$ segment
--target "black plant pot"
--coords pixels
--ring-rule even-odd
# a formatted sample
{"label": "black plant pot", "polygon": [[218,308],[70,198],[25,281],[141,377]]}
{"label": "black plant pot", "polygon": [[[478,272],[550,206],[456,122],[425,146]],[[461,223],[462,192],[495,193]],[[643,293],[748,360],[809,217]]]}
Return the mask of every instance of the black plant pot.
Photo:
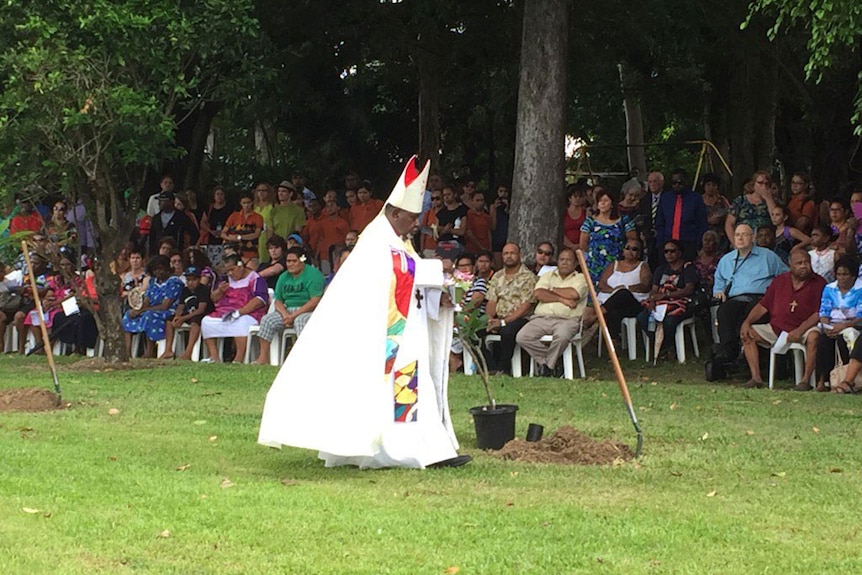
{"label": "black plant pot", "polygon": [[473,407],[469,411],[473,416],[477,440],[477,445],[481,450],[489,449],[498,450],[515,437],[515,423],[518,406],[513,404],[499,404],[493,409],[488,406]]}

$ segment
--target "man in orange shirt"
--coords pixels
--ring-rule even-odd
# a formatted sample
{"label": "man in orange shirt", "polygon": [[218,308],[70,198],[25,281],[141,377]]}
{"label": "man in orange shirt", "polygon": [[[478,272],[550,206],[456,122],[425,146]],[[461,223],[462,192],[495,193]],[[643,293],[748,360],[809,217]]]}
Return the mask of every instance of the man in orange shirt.
{"label": "man in orange shirt", "polygon": [[245,192],[240,199],[241,209],[230,215],[221,234],[221,238],[226,242],[239,242],[242,258],[245,263],[252,259],[257,260],[258,256],[258,244],[260,236],[264,228],[264,218],[254,210],[254,200],[250,192]]}
{"label": "man in orange shirt", "polygon": [[470,208],[467,213],[467,223],[465,235],[466,239],[466,250],[472,254],[477,254],[481,251],[487,251],[491,249],[491,218],[485,206],[484,193],[480,191],[474,191],[471,196],[469,203]]}
{"label": "man in orange shirt", "polygon": [[431,258],[435,257],[437,244],[436,235],[436,228],[438,224],[437,213],[442,205],[442,191],[431,188],[431,208],[426,211],[422,218],[420,229],[421,238],[422,238],[421,244],[423,256],[427,258]]}
{"label": "man in orange shirt", "polygon": [[360,232],[378,215],[383,207],[383,201],[378,199],[372,198],[372,187],[370,182],[365,179],[357,191],[357,203],[350,208],[350,229],[354,229]]}
{"label": "man in orange shirt", "polygon": [[349,223],[340,216],[340,210],[337,200],[337,192],[329,189],[323,196],[325,205],[318,218],[308,223],[309,243],[320,264],[320,270],[325,276],[330,274],[332,270],[330,255],[330,250],[332,246],[344,244],[346,236],[350,228]]}

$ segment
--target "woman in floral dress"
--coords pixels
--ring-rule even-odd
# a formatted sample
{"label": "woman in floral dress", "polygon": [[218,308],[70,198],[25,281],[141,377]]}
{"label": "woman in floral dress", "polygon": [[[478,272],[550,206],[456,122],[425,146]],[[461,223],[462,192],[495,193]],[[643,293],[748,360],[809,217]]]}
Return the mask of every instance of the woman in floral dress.
{"label": "woman in floral dress", "polygon": [[620,217],[617,211],[615,199],[608,191],[601,189],[595,196],[597,212],[596,216],[588,216],[581,227],[580,248],[585,253],[588,270],[593,281],[597,286],[600,276],[609,264],[620,259],[623,245],[627,238],[637,239],[634,223],[625,216]]}

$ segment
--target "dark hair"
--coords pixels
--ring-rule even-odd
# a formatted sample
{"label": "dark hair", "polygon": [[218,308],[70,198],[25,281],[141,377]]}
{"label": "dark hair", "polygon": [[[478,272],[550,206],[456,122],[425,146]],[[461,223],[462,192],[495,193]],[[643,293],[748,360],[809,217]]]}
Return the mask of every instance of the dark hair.
{"label": "dark hair", "polygon": [[468,252],[465,252],[461,254],[456,258],[456,266],[459,261],[463,259],[467,259],[470,261],[471,265],[475,265],[476,257],[475,259],[474,255]]}
{"label": "dark hair", "polygon": [[244,199],[249,199],[253,201],[254,201],[254,193],[251,191],[245,190],[240,193],[240,201]]}
{"label": "dark hair", "polygon": [[296,246],[290,247],[292,248],[287,248],[285,256],[288,255],[295,255],[300,258],[306,255],[305,251],[302,247]]}
{"label": "dark hair", "polygon": [[476,253],[476,259],[477,261],[479,257],[485,256],[486,257],[493,262],[493,254],[491,251],[487,250],[481,250]]}
{"label": "dark hair", "polygon": [[211,267],[212,264],[205,251],[202,250],[195,247],[189,247],[186,252],[186,258],[188,265],[192,265],[202,270],[207,267]]}
{"label": "dark hair", "polygon": [[149,275],[153,276],[155,269],[161,267],[166,270],[170,270],[170,261],[168,257],[160,255],[154,255],[150,260],[147,265],[146,270]]}
{"label": "dark hair", "polygon": [[611,200],[612,204],[610,215],[611,219],[617,219],[619,216],[617,205],[617,199],[613,193],[605,187],[601,186],[601,190],[594,197],[594,201],[596,205],[602,197],[607,196]]}
{"label": "dark hair", "polygon": [[158,245],[159,250],[163,245],[169,245],[172,249],[176,249],[177,243],[174,237],[170,236],[164,236],[159,238]]}
{"label": "dark hair", "polygon": [[701,179],[702,185],[710,182],[715,183],[720,185],[721,179],[717,174],[710,172],[704,174]]}
{"label": "dark hair", "polygon": [[266,245],[268,247],[280,247],[283,251],[287,250],[286,240],[279,235],[273,235],[267,240]]}
{"label": "dark hair", "polygon": [[688,183],[688,178],[689,180],[688,174],[686,170],[680,167],[674,169],[671,173],[670,179],[673,180],[674,176],[680,176],[684,183]]}
{"label": "dark hair", "polygon": [[575,196],[585,196],[589,188],[588,184],[584,181],[580,181],[576,183],[570,184],[566,188],[566,197],[569,199]]}
{"label": "dark hair", "polygon": [[681,255],[682,255],[683,251],[683,248],[681,242],[677,240],[671,239],[670,239],[663,242],[663,248],[668,244],[670,244],[674,246]]}
{"label": "dark hair", "polygon": [[225,264],[231,263],[237,266],[243,266],[243,263],[241,257],[238,253],[232,253],[223,256],[222,261]]}
{"label": "dark hair", "polygon": [[848,255],[843,255],[837,259],[834,264],[833,271],[837,274],[837,270],[841,267],[846,268],[854,278],[858,276],[859,267],[859,263],[857,259]]}
{"label": "dark hair", "polygon": [[775,226],[770,223],[771,224],[765,224],[758,226],[758,227],[755,233],[759,233],[762,230],[767,230],[774,235],[776,231],[776,226]]}
{"label": "dark hair", "polygon": [[537,251],[541,246],[546,245],[550,246],[551,254],[552,257],[556,252],[554,245],[549,241],[542,241],[537,244],[537,249],[536,247]]}
{"label": "dark hair", "polygon": [[812,227],[812,232],[816,230],[819,231],[825,235],[830,238],[834,235],[831,227],[823,222],[819,222]]}

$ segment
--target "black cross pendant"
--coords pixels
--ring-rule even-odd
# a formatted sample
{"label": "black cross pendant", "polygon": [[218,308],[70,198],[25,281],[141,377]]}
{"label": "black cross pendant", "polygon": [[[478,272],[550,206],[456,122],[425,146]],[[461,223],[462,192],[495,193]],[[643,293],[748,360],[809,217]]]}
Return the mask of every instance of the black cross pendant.
{"label": "black cross pendant", "polygon": [[417,288],[415,291],[415,295],[417,302],[417,309],[421,309],[422,306],[421,303],[424,298],[425,297],[421,294],[419,289]]}

